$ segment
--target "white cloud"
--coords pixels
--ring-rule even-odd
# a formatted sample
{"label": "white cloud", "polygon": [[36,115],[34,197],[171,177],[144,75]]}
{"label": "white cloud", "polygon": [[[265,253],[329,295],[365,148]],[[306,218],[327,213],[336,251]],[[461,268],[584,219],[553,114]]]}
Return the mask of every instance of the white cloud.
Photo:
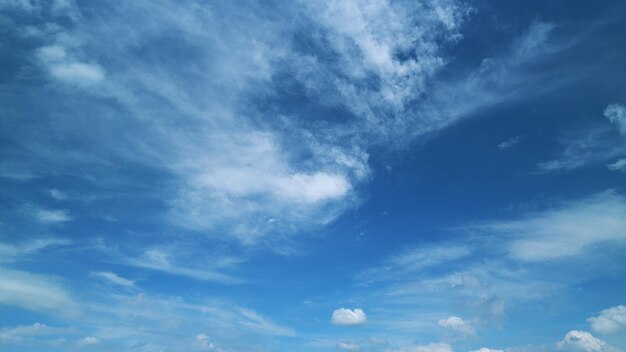
{"label": "white cloud", "polygon": [[604,111],[604,115],[609,121],[617,126],[621,134],[626,135],[626,106],[619,104],[611,104],[606,107]]}
{"label": "white cloud", "polygon": [[334,311],[332,315],[331,322],[336,325],[344,325],[348,326],[355,325],[362,325],[367,322],[367,318],[365,312],[361,309],[357,308],[353,310],[341,308]]}
{"label": "white cloud", "polygon": [[505,141],[504,141],[497,145],[500,150],[508,149],[518,144],[521,138],[520,136],[517,136]]}
{"label": "white cloud", "polygon": [[201,333],[201,334],[196,335],[195,340],[196,340],[196,344],[199,348],[200,350],[207,351],[218,351],[216,352],[223,351],[215,345],[206,334]]}
{"label": "white cloud", "polygon": [[461,318],[456,316],[452,316],[445,319],[438,320],[438,326],[444,327],[452,329],[458,332],[464,336],[475,336],[475,329],[472,323],[468,322]]}
{"label": "white cloud", "polygon": [[598,316],[592,317],[587,320],[591,323],[591,329],[597,332],[606,334],[615,332],[626,329],[626,306],[622,305],[618,305],[613,307],[602,310]]}
{"label": "white cloud", "polygon": [[504,352],[504,350],[499,349],[495,349],[483,347],[482,347],[477,350],[470,351],[473,352]]}
{"label": "white cloud", "polygon": [[358,351],[360,350],[360,346],[357,344],[352,343],[348,342],[339,342],[337,347],[342,350],[347,351]]}
{"label": "white cloud", "polygon": [[619,159],[612,163],[607,165],[607,168],[612,171],[617,171],[626,172],[626,158],[621,158],[623,159]]}
{"label": "white cloud", "polygon": [[399,276],[414,273],[427,268],[456,261],[464,258],[468,256],[472,253],[472,248],[468,246],[449,243],[434,245],[425,245],[409,249],[386,260],[384,264],[378,267],[371,268],[358,273],[357,278],[362,281],[369,282],[379,280],[389,280]]}
{"label": "white cloud", "polygon": [[564,133],[560,141],[563,146],[563,150],[559,152],[559,156],[555,159],[539,163],[538,166],[539,172],[552,172],[567,171],[583,167],[587,165],[601,163],[612,159],[626,153],[626,146],[621,139],[617,139],[612,135],[612,131],[603,127],[598,127],[577,131],[571,131]]}
{"label": "white cloud", "polygon": [[3,304],[37,312],[50,313],[66,316],[74,316],[78,314],[79,310],[75,300],[64,287],[51,278],[45,276],[32,274],[22,271],[4,269],[0,268],[0,297],[0,304]]}
{"label": "white cloud", "polygon": [[84,84],[89,84],[98,82],[103,80],[105,76],[104,70],[99,65],[86,63],[74,62],[69,63],[55,64],[50,67],[51,74],[56,78],[66,82]]}
{"label": "white cloud", "polygon": [[63,82],[76,84],[87,85],[96,83],[105,79],[105,70],[98,64],[76,61],[74,57],[68,53],[64,46],[58,44],[54,44],[39,48],[36,53],[37,57],[49,72],[51,76]]}
{"label": "white cloud", "polygon": [[505,243],[510,256],[516,259],[531,262],[557,259],[569,257],[581,254],[596,244],[617,243],[623,243],[626,238],[626,206],[626,198],[613,191],[606,191],[586,198],[570,201],[559,206],[539,212],[531,213],[519,220],[496,222],[476,226],[476,229],[492,234],[505,235],[511,240]]}
{"label": "white cloud", "polygon": [[74,329],[68,328],[51,327],[45,324],[39,323],[38,322],[31,325],[23,325],[11,327],[6,327],[0,328],[0,342],[8,343],[6,342],[16,343],[33,338],[46,336],[72,334],[76,333]]}
{"label": "white cloud", "polygon": [[37,220],[43,223],[61,223],[73,220],[73,219],[66,210],[46,210],[40,209],[35,212],[35,216]]}
{"label": "white cloud", "polygon": [[57,200],[64,201],[62,200],[67,200],[68,198],[67,194],[57,189],[50,189],[48,191],[51,197]]}
{"label": "white cloud", "polygon": [[71,243],[69,240],[56,238],[42,238],[38,239],[33,239],[23,242],[15,244],[4,243],[0,243],[0,262],[9,262],[13,261],[34,255],[47,248],[52,247],[67,245]]}
{"label": "white cloud", "polygon": [[427,345],[406,346],[393,351],[395,352],[453,352],[452,348],[449,344],[443,343],[431,343]]}
{"label": "white cloud", "polygon": [[295,331],[291,328],[278,325],[269,319],[261,316],[260,314],[250,309],[240,308],[238,311],[241,316],[238,323],[243,326],[251,330],[264,334],[276,336],[295,336]]}
{"label": "white cloud", "polygon": [[[116,159],[116,164],[146,167],[160,172],[167,186],[147,192],[169,205],[168,220],[184,228],[221,238],[233,238],[247,244],[273,242],[329,223],[359,202],[357,191],[370,175],[367,149],[383,141],[403,145],[417,136],[437,130],[478,109],[504,99],[506,94],[521,96],[520,89],[495,90],[493,82],[508,82],[517,88],[530,77],[511,80],[507,72],[538,56],[549,32],[550,25],[534,25],[517,45],[524,50],[511,49],[511,55],[493,59],[490,72],[484,68],[464,79],[439,85],[434,76],[445,64],[442,47],[460,39],[462,25],[470,10],[456,1],[386,2],[351,0],[308,3],[274,8],[281,16],[266,16],[253,7],[240,6],[236,11],[224,4],[207,9],[202,3],[184,7],[165,3],[112,4],[103,15],[87,19],[77,16],[70,27],[58,22],[56,30],[41,37],[46,44],[33,53],[47,72],[63,82],[84,84],[99,83],[89,100],[94,129],[73,127],[85,124],[84,110],[71,108],[69,99],[58,99],[59,111],[80,112],[42,116],[49,128],[27,129],[19,143],[34,155],[25,163],[36,175],[50,173],[54,166],[81,177],[94,174],[92,169]],[[304,86],[309,102],[353,112],[340,124],[322,117],[256,108],[259,96],[271,101],[284,84],[283,76],[291,85]],[[172,32],[187,39],[177,43],[189,56],[159,45],[157,38],[168,41]],[[294,40],[299,34],[313,33],[309,39],[315,50],[306,50]],[[70,154],[54,136],[60,135],[75,143]],[[302,16],[304,27],[276,19]],[[147,60],[137,48],[156,53]]]}
{"label": "white cloud", "polygon": [[[604,115],[609,121],[615,125],[622,136],[617,137],[613,135],[612,130],[602,127],[597,127],[581,131],[571,131],[565,134],[561,141],[564,146],[563,150],[558,158],[545,162],[540,163],[538,167],[541,172],[551,172],[576,169],[591,164],[595,164],[608,161],[614,158],[623,157],[626,153],[626,140],[622,137],[626,135],[626,106],[619,104],[611,104],[605,108]],[[626,166],[626,159],[621,158],[606,166],[610,170],[616,170],[623,171]]]}
{"label": "white cloud", "polygon": [[134,287],[134,282],[131,280],[121,277],[114,273],[110,272],[92,272],[91,274],[92,276],[101,278],[115,284],[127,287]]}
{"label": "white cloud", "polygon": [[[125,257],[119,258],[121,264],[163,272],[175,275],[179,275],[189,277],[198,280],[216,282],[227,284],[235,284],[241,281],[231,276],[216,272],[216,267],[206,266],[204,268],[180,266],[172,262],[172,256],[168,251],[157,249],[151,249],[145,251],[142,255],[135,257]],[[224,260],[217,260],[220,258],[214,258],[214,263],[219,266]],[[234,263],[231,261],[225,260],[225,262]]]}
{"label": "white cloud", "polygon": [[100,341],[98,338],[92,336],[88,336],[84,338],[78,343],[79,347],[85,347],[95,345],[101,342]]}
{"label": "white cloud", "polygon": [[605,342],[595,337],[591,334],[589,332],[577,330],[572,330],[567,333],[563,340],[558,342],[557,346],[559,350],[577,352],[615,352],[619,351]]}

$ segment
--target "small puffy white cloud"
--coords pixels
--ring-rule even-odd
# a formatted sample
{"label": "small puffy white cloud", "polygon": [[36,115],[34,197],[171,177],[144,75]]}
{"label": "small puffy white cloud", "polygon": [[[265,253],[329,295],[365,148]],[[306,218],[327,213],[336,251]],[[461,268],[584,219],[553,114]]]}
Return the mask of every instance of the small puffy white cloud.
{"label": "small puffy white cloud", "polygon": [[360,350],[360,346],[356,344],[348,342],[340,342],[337,347],[342,350],[347,351],[358,351]]}
{"label": "small puffy white cloud", "polygon": [[456,316],[452,316],[445,319],[438,320],[438,326],[449,328],[454,330],[465,336],[475,336],[475,330],[472,323],[468,322],[461,318]]}
{"label": "small puffy white cloud", "polygon": [[591,324],[591,328],[595,331],[601,333],[611,333],[626,329],[626,306],[622,305],[618,305],[607,309],[602,310],[598,316],[589,318],[588,320]]}
{"label": "small puffy white cloud", "polygon": [[131,280],[121,277],[114,273],[110,272],[92,272],[91,274],[92,276],[104,279],[112,283],[123,286],[128,287],[134,287],[134,282]]}
{"label": "small puffy white cloud", "polygon": [[520,136],[516,136],[506,141],[502,142],[499,144],[498,143],[498,148],[501,150],[508,149],[518,144],[521,138]]}
{"label": "small puffy white cloud", "polygon": [[92,336],[88,336],[84,338],[79,342],[79,347],[83,347],[95,345],[99,343],[101,341],[97,338]]}
{"label": "small puffy white cloud", "polygon": [[606,107],[604,111],[604,115],[610,122],[614,124],[618,127],[621,134],[626,135],[626,106],[619,104],[611,104]]}
{"label": "small puffy white cloud", "polygon": [[43,223],[60,223],[70,221],[74,219],[69,215],[67,211],[63,210],[36,210],[35,216],[37,220]]}
{"label": "small puffy white cloud", "polygon": [[214,343],[210,341],[210,337],[205,334],[201,333],[201,334],[196,335],[195,340],[196,340],[196,344],[199,348],[199,349],[207,351],[218,351],[221,349],[218,349]]}
{"label": "small puffy white cloud", "polygon": [[626,158],[621,158],[623,159],[619,159],[612,163],[607,165],[607,168],[612,171],[617,171],[626,172]]}
{"label": "small puffy white cloud", "polygon": [[449,344],[443,343],[433,343],[426,345],[406,346],[396,350],[393,352],[453,352],[452,348]]}
{"label": "small puffy white cloud", "polygon": [[589,332],[577,330],[573,330],[568,332],[562,341],[557,342],[557,346],[559,350],[575,352],[613,352],[618,350],[599,339],[595,337]]}
{"label": "small puffy white cloud", "polygon": [[366,323],[367,319],[365,312],[361,309],[357,308],[353,310],[349,309],[341,308],[333,312],[331,320],[332,324],[349,326],[354,325],[362,325]]}

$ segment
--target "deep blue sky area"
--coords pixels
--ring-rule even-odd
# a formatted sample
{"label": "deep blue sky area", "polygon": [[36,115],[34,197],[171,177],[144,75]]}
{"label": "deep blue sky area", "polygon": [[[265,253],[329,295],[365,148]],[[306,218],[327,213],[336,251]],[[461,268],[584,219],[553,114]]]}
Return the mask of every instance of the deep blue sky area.
{"label": "deep blue sky area", "polygon": [[459,0],[165,1],[0,0],[0,351],[212,351],[216,352],[349,351],[378,352],[625,352],[626,348],[626,11],[623,1],[463,1]]}

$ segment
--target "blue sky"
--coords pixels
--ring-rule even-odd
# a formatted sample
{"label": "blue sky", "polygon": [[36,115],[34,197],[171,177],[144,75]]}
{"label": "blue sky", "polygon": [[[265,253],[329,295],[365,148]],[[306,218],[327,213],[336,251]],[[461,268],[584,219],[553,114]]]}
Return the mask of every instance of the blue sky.
{"label": "blue sky", "polygon": [[148,1],[0,0],[0,351],[235,351],[524,352],[562,351],[613,352],[626,350],[626,6],[622,1],[526,1],[522,2],[434,0],[208,1]]}

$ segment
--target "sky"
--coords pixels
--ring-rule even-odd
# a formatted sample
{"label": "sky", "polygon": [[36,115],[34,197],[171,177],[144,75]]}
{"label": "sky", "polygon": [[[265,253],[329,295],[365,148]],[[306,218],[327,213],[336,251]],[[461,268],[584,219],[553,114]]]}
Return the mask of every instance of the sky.
{"label": "sky", "polygon": [[145,0],[0,0],[0,351],[182,351],[245,352],[320,351],[403,352],[626,352],[626,3],[622,1],[374,0],[255,1]]}

